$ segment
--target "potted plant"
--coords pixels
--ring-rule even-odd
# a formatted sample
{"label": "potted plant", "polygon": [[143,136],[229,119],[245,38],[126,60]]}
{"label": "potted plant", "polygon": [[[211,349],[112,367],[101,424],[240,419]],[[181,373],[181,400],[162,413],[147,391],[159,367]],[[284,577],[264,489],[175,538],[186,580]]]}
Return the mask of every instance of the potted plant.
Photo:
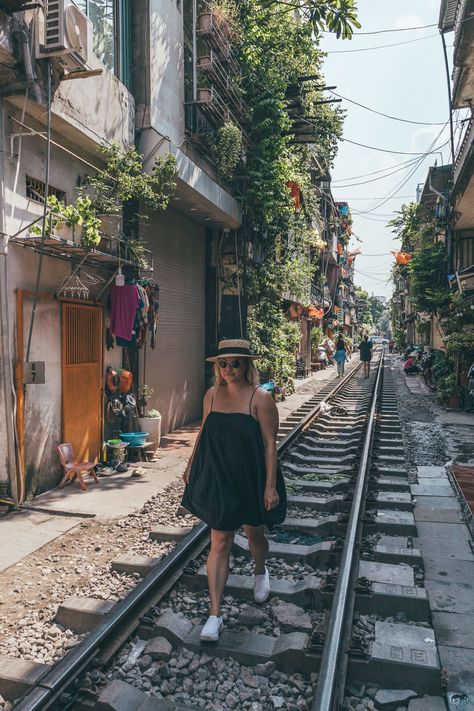
{"label": "potted plant", "polygon": [[148,432],[150,440],[155,444],[155,447],[159,447],[161,438],[161,415],[159,411],[155,409],[151,409],[146,411],[144,416],[139,418],[141,432]]}
{"label": "potted plant", "polygon": [[[100,241],[100,223],[93,208],[91,201],[88,197],[78,197],[75,203],[66,204],[58,200],[55,195],[50,195],[47,200],[48,210],[45,227],[45,236],[49,237],[53,234],[73,242],[80,242],[83,247],[96,247]],[[40,236],[42,235],[42,227],[37,224],[31,227],[31,233]]]}

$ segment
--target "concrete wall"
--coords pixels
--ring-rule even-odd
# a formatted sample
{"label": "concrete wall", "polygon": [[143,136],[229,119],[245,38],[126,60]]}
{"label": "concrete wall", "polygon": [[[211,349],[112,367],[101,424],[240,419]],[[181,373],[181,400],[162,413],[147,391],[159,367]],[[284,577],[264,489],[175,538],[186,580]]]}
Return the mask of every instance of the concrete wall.
{"label": "concrete wall", "polygon": [[160,306],[156,350],[147,347],[146,359],[145,382],[154,389],[154,394],[147,407],[159,409],[163,418],[163,433],[171,431],[200,417],[204,387],[204,359],[205,253],[205,229],[176,211],[170,209],[162,215],[150,217],[142,226],[142,236],[146,239],[148,248],[153,250],[155,255],[155,278],[160,287]]}
{"label": "concrete wall", "polygon": [[[60,469],[56,448],[61,441],[61,334],[60,303],[53,300],[40,302],[37,307],[31,344],[30,360],[45,361],[45,384],[27,385],[25,403],[25,453],[27,489],[37,494],[56,485],[60,479]],[[37,253],[11,245],[9,251],[9,273],[10,313],[12,326],[16,329],[15,306],[15,289],[20,288],[34,291],[39,257]],[[71,268],[68,262],[48,257],[44,257],[40,285],[41,292],[54,292],[65,277],[70,274]],[[122,349],[116,347],[110,352],[105,351],[104,365],[120,366],[122,361]],[[33,300],[27,299],[24,305],[24,325],[23,336],[26,350]],[[84,266],[84,270],[107,279],[109,273]],[[101,286],[91,287],[91,293],[97,293]],[[16,330],[11,341],[16,344]]]}
{"label": "concrete wall", "polygon": [[184,137],[184,70],[183,47],[183,17],[176,0],[150,0],[150,65],[151,77],[150,88],[151,126],[164,136],[168,136],[175,146],[180,146]]}

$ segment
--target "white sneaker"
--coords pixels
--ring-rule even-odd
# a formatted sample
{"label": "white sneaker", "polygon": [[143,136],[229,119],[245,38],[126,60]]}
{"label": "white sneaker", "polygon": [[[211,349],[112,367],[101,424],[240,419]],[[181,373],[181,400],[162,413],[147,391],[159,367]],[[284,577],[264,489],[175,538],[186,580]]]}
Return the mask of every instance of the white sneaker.
{"label": "white sneaker", "polygon": [[202,629],[200,636],[201,641],[218,641],[220,633],[223,628],[223,620],[222,616],[218,617],[213,615],[211,615]]}
{"label": "white sneaker", "polygon": [[257,603],[263,603],[269,598],[270,594],[270,588],[269,573],[267,568],[265,566],[265,573],[260,575],[254,575],[254,598]]}

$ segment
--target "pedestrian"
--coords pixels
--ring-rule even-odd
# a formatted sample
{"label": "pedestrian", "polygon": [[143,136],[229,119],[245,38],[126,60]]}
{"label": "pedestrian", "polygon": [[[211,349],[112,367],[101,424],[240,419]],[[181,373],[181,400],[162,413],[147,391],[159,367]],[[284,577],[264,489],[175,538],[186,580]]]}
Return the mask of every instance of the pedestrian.
{"label": "pedestrian", "polygon": [[370,373],[370,363],[372,356],[372,352],[373,344],[366,333],[359,347],[360,353],[360,359],[364,364],[364,374],[365,378],[368,378]]}
{"label": "pedestrian", "polygon": [[209,617],[201,632],[201,641],[217,641],[223,626],[221,602],[229,571],[229,558],[236,530],[243,526],[248,539],[250,552],[255,562],[254,581],[254,598],[257,603],[265,602],[270,594],[269,574],[265,564],[269,546],[265,533],[265,526],[283,522],[286,514],[286,495],[284,482],[277,458],[276,438],[278,429],[278,410],[270,394],[258,386],[258,375],[248,340],[233,339],[219,341],[217,355],[206,360],[214,363],[215,385],[208,390],[204,397],[202,427],[183,477],[186,483],[182,504],[186,509],[207,523],[211,529],[211,544],[207,565],[210,605]]}
{"label": "pedestrian", "polygon": [[341,333],[337,340],[336,345],[336,349],[334,357],[337,365],[337,377],[343,377],[344,375],[345,362],[347,358],[346,343]]}
{"label": "pedestrian", "polygon": [[414,354],[410,354],[404,363],[403,368],[405,375],[418,373],[420,369],[416,362]]}
{"label": "pedestrian", "polygon": [[395,342],[393,339],[390,339],[388,345],[389,349],[389,353],[392,354],[394,350]]}

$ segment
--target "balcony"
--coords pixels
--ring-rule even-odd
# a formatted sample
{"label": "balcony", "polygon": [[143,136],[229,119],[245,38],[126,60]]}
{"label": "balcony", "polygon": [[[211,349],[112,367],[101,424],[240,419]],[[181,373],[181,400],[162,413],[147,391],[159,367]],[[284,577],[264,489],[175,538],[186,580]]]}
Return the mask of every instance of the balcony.
{"label": "balcony", "polygon": [[455,160],[453,180],[453,202],[455,210],[455,229],[468,229],[474,227],[474,117],[471,117]]}
{"label": "balcony", "polygon": [[[211,49],[208,55],[204,55],[198,58],[197,67],[201,74],[205,75],[208,79],[213,88],[215,88],[226,102],[230,112],[238,123],[242,123],[243,106],[238,85],[239,81],[238,77],[228,72],[215,51]],[[198,89],[198,92],[203,91]]]}
{"label": "balcony", "polygon": [[474,97],[474,0],[459,0],[457,5],[454,26],[454,45],[453,62],[454,66],[453,77],[453,105],[456,109],[472,106],[472,101]]}

